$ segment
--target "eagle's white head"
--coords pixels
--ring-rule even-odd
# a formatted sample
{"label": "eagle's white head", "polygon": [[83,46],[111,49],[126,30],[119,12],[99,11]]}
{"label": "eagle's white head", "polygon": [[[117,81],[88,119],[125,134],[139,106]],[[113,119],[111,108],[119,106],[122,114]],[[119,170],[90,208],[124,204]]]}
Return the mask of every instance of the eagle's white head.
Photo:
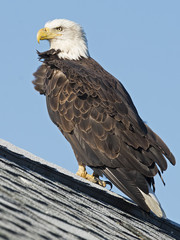
{"label": "eagle's white head", "polygon": [[47,22],[44,28],[40,29],[37,34],[37,38],[38,42],[41,40],[48,40],[50,44],[50,49],[60,50],[59,57],[60,58],[73,60],[77,60],[83,57],[85,58],[89,57],[89,55],[85,33],[80,25],[72,21],[64,19],[55,19],[55,20]]}

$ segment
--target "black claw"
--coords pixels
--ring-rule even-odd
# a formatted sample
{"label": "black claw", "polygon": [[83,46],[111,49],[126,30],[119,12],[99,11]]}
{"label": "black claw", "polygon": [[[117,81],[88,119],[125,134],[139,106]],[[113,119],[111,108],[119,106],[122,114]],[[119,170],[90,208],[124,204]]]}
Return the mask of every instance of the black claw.
{"label": "black claw", "polygon": [[110,192],[113,186],[111,182],[109,181],[105,181],[106,185],[109,185],[110,187]]}

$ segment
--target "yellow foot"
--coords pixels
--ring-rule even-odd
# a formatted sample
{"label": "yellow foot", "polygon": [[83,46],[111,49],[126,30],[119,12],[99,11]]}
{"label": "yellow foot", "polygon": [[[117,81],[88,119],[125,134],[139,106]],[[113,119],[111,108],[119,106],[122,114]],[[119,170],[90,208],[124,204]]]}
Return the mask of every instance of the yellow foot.
{"label": "yellow foot", "polygon": [[99,179],[99,176],[94,174],[94,173],[91,175],[86,172],[86,168],[84,166],[80,165],[79,166],[78,170],[76,174],[77,175],[86,179],[90,181],[91,182],[95,183],[103,187],[107,187],[106,186],[108,183],[111,187],[112,189],[112,184],[109,182],[103,181]]}

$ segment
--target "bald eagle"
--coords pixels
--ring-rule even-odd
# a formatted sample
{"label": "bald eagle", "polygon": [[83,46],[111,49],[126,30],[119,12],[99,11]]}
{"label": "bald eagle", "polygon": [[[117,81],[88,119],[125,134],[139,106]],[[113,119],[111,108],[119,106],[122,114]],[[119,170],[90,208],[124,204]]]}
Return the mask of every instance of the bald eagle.
{"label": "bald eagle", "polygon": [[[161,138],[152,131],[141,119],[128,93],[120,82],[114,77],[100,66],[95,60],[90,57],[88,50],[86,36],[81,26],[71,21],[63,19],[56,19],[46,23],[44,28],[40,29],[37,34],[37,40],[48,40],[50,44],[50,50],[38,54],[40,59],[43,63],[34,74],[35,78],[33,82],[35,88],[40,94],[44,94],[46,98],[48,112],[51,119],[71,145],[77,159],[79,167],[77,174],[91,181],[99,184],[105,187],[106,183],[98,178],[104,174],[113,184],[147,212],[151,211],[159,217],[165,217],[165,213],[162,209],[160,204],[154,193],[155,190],[154,177],[158,172],[161,177],[161,173],[167,169],[167,159],[175,166],[175,158]],[[93,169],[94,173],[90,176],[86,171],[86,165]]]}

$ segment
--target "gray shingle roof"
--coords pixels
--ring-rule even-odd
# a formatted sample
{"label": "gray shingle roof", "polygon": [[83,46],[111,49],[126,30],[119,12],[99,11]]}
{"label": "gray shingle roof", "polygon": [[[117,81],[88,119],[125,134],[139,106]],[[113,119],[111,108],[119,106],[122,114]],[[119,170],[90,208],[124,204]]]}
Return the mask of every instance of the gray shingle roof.
{"label": "gray shingle roof", "polygon": [[160,219],[151,214],[147,214],[134,204],[126,199],[116,194],[89,182],[63,169],[12,145],[4,140],[0,140],[0,239],[20,240],[29,239],[45,240],[50,239],[73,239],[71,240],[82,239],[92,240],[95,239],[106,239],[111,240],[122,239],[142,239],[147,240],[154,239],[180,239],[180,226],[168,220]]}

